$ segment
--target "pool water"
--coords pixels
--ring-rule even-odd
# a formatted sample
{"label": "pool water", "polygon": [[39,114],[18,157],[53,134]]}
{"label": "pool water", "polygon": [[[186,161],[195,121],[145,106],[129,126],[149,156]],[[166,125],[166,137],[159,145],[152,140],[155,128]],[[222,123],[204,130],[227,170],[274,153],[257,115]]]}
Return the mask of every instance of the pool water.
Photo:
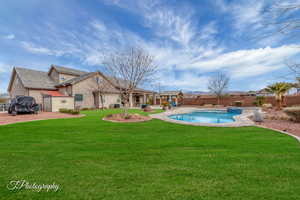
{"label": "pool water", "polygon": [[233,117],[237,115],[239,115],[239,113],[234,113],[223,111],[197,111],[195,112],[182,114],[178,114],[167,116],[170,118],[176,120],[184,121],[189,122],[208,123],[227,123],[234,122],[235,120]]}

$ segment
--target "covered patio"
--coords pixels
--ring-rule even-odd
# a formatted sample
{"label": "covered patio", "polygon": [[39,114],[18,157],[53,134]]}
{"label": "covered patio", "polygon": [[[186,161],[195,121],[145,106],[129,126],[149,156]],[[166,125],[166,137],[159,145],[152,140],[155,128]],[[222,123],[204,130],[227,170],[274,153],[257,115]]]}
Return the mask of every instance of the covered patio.
{"label": "covered patio", "polygon": [[157,94],[155,100],[156,98],[156,104],[160,105],[164,102],[174,103],[175,105],[179,105],[178,104],[180,100],[181,97],[182,99],[182,92],[180,91],[163,91],[165,92],[161,92]]}
{"label": "covered patio", "polygon": [[156,94],[155,92],[141,89],[138,89],[131,93],[129,97],[129,101],[130,107],[139,107],[143,104],[147,104],[154,105],[154,99],[156,98]]}

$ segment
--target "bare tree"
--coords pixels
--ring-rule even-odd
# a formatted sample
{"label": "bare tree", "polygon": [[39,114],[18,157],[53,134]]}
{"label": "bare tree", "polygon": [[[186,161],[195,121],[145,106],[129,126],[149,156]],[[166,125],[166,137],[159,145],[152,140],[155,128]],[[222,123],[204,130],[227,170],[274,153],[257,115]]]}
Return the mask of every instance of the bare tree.
{"label": "bare tree", "polygon": [[210,92],[217,96],[218,105],[219,103],[220,105],[220,100],[225,91],[228,87],[230,79],[226,74],[222,72],[219,72],[214,75],[216,76],[211,77],[211,78],[208,83],[208,88]]}
{"label": "bare tree", "polygon": [[270,7],[266,9],[265,16],[266,25],[271,26],[271,28],[274,28],[276,32],[283,34],[293,34],[300,30],[300,19],[299,15],[300,9],[300,3],[291,3],[277,1],[277,2],[273,3]]}
{"label": "bare tree", "polygon": [[120,95],[124,103],[124,111],[126,117],[128,115],[129,99],[136,88],[141,85],[152,81],[157,70],[157,66],[156,66],[154,61],[154,57],[147,52],[143,49],[138,47],[134,47],[127,50],[120,52],[116,52],[108,56],[104,63],[107,74],[111,77],[112,81],[120,91]]}
{"label": "bare tree", "polygon": [[288,61],[290,62],[286,62],[286,65],[289,69],[290,73],[287,75],[293,75],[291,76],[296,77],[296,79],[299,79],[300,77],[300,64],[296,62],[292,61]]}
{"label": "bare tree", "polygon": [[[268,34],[265,35],[268,36],[271,34],[280,34],[288,36],[290,38],[297,38],[299,37],[300,29],[300,5],[299,1],[295,2],[277,1],[277,2],[273,4],[268,8],[266,10],[265,15],[264,13],[266,28],[267,32],[271,32]],[[290,71],[296,78],[300,76],[300,64],[295,62],[290,61],[290,63],[286,63],[286,64]]]}

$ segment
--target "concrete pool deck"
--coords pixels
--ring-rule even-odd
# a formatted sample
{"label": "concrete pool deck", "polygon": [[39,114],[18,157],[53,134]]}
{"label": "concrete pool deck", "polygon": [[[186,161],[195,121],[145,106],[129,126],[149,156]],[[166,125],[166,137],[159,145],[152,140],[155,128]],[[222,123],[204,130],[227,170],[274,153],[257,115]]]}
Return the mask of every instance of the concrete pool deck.
{"label": "concrete pool deck", "polygon": [[192,122],[188,122],[179,120],[175,120],[168,117],[171,115],[178,114],[191,113],[189,112],[199,111],[204,110],[202,111],[209,110],[211,111],[216,110],[222,110],[226,111],[226,108],[207,108],[187,107],[177,107],[179,108],[174,108],[165,112],[161,113],[155,114],[150,115],[150,117],[174,123],[189,125],[197,126],[201,126],[222,127],[234,127],[251,126],[255,126],[255,123],[251,120],[249,118],[253,113],[254,108],[244,109],[243,107],[243,113],[239,115],[234,116],[235,121],[234,122],[226,123],[208,123]]}

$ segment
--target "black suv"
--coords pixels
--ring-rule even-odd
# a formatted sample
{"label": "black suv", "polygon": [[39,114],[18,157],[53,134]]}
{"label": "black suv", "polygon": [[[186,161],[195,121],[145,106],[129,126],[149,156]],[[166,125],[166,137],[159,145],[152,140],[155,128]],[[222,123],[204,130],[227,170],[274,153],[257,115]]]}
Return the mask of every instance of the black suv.
{"label": "black suv", "polygon": [[36,102],[34,98],[29,96],[17,96],[16,98],[12,99],[10,105],[8,109],[8,113],[13,115],[17,115],[19,113],[29,113],[33,114],[33,113],[37,114],[39,110],[39,106]]}

